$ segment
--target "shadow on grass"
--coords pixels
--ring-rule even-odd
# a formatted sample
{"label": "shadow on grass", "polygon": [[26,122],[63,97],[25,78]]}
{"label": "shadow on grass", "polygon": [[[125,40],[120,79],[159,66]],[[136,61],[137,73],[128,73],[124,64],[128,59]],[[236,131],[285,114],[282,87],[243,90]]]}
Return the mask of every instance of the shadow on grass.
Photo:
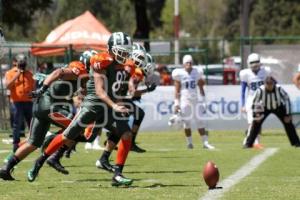
{"label": "shadow on grass", "polygon": [[200,171],[192,170],[171,170],[167,171],[130,171],[132,172],[128,171],[127,170],[126,174],[144,174],[142,173],[149,174],[163,174],[172,173],[176,174],[191,173],[197,173]]}
{"label": "shadow on grass", "polygon": [[111,179],[103,178],[104,179],[98,178],[100,179],[81,179],[73,181],[75,182],[81,182],[79,183],[86,182],[98,182],[102,181],[109,182],[111,181]]}
{"label": "shadow on grass", "polygon": [[200,187],[200,185],[192,184],[165,184],[159,183],[155,183],[147,186],[131,186],[131,188],[157,188],[172,187]]}

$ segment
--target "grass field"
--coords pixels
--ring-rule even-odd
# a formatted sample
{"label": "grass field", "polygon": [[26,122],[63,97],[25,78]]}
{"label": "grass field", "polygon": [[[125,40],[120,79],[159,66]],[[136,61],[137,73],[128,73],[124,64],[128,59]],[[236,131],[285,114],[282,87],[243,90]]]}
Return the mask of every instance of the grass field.
{"label": "grass field", "polygon": [[[77,153],[73,154],[71,159],[64,159],[63,164],[70,170],[70,174],[66,176],[58,173],[46,165],[41,171],[37,180],[32,183],[27,182],[26,172],[32,165],[39,152],[31,155],[19,165],[12,175],[18,180],[10,183],[0,180],[0,200],[49,199],[98,199],[156,199],[164,200],[200,199],[208,190],[202,178],[202,169],[207,160],[212,160],[218,165],[222,181],[232,174],[256,155],[261,154],[263,150],[245,150],[240,147],[243,136],[240,132],[219,132],[213,131],[210,135],[210,141],[218,148],[214,152],[202,149],[199,136],[194,133],[193,138],[195,146],[193,150],[186,149],[185,139],[180,131],[169,132],[141,133],[138,139],[140,146],[148,150],[143,154],[131,152],[127,161],[127,165],[124,170],[124,175],[134,179],[133,185],[128,188],[115,188],[110,185],[112,175],[95,167],[95,161],[102,151],[86,151],[81,143],[77,148]],[[300,168],[299,149],[291,148],[283,131],[264,131],[262,141],[266,148],[271,147],[279,148],[278,152],[263,163],[252,173],[225,193],[221,199],[233,200],[290,199],[299,199]],[[8,154],[2,150],[9,150],[11,146],[0,142],[0,161]],[[1,140],[8,134],[0,134]],[[116,158],[114,153],[112,159]]]}

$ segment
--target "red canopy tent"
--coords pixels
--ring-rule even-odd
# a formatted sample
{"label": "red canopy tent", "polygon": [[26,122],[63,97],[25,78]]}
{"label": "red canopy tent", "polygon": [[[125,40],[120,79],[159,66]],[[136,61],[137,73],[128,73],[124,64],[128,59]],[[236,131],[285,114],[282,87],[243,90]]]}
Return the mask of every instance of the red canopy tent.
{"label": "red canopy tent", "polygon": [[68,49],[79,51],[90,48],[98,50],[105,50],[109,36],[111,35],[110,31],[88,11],[85,12],[85,13],[60,25],[52,31],[51,31],[44,42],[32,44],[31,53],[36,56],[46,56],[63,55],[66,51]]}

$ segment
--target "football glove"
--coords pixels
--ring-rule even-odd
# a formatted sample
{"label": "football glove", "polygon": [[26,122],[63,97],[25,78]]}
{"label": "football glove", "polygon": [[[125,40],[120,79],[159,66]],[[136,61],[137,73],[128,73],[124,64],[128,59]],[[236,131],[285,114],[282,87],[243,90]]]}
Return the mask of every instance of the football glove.
{"label": "football glove", "polygon": [[48,88],[48,86],[46,85],[41,86],[43,87],[38,88],[38,89],[31,92],[30,95],[31,98],[38,98],[42,96],[46,91]]}
{"label": "football glove", "polygon": [[147,85],[147,92],[151,92],[155,90],[156,88],[156,84],[152,83],[154,84],[151,84]]}

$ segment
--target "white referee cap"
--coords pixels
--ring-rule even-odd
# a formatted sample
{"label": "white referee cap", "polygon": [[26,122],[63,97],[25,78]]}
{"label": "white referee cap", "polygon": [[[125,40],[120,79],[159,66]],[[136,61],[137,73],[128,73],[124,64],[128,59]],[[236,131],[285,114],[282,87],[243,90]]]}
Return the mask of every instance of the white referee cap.
{"label": "white referee cap", "polygon": [[190,62],[193,63],[193,59],[191,55],[185,55],[183,58],[183,64]]}

